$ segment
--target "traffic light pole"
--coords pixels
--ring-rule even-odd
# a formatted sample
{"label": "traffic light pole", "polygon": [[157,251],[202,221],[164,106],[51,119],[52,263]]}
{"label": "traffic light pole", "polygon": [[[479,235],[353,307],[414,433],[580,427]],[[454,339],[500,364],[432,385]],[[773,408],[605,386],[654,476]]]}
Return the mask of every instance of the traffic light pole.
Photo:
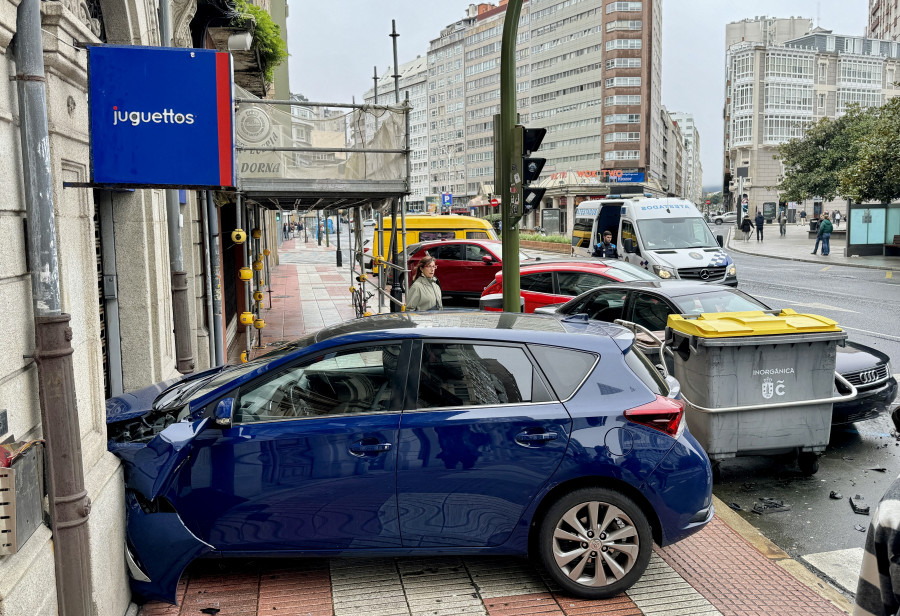
{"label": "traffic light pole", "polygon": [[495,169],[495,192],[500,194],[501,204],[502,274],[503,278],[503,310],[510,312],[521,312],[520,288],[519,239],[516,224],[521,214],[520,190],[515,196],[517,200],[514,205],[512,201],[511,182],[513,178],[513,164],[518,169],[522,162],[513,158],[513,143],[515,126],[518,119],[516,104],[515,56],[518,24],[523,0],[510,0],[507,4],[501,45],[500,86],[500,99],[499,130],[495,130],[495,134],[500,136],[499,158],[494,161]]}

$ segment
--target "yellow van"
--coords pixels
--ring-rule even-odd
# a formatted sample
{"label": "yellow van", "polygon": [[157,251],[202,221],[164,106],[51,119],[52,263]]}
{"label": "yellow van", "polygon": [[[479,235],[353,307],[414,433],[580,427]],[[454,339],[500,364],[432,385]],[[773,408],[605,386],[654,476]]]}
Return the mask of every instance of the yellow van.
{"label": "yellow van", "polygon": [[[425,241],[448,239],[484,239],[497,240],[498,238],[491,223],[483,219],[470,216],[458,215],[415,214],[406,216],[405,222],[406,228],[406,246]],[[383,216],[383,239],[382,246],[375,246],[375,258],[383,254],[388,260],[391,256],[392,218],[388,216]],[[398,254],[402,251],[403,244],[398,228]],[[401,220],[398,214],[397,221],[399,226]]]}

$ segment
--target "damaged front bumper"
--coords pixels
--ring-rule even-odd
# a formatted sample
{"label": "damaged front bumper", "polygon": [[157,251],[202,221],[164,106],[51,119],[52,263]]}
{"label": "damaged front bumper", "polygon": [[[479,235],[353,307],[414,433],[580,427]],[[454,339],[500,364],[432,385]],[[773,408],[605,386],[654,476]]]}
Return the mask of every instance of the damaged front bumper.
{"label": "damaged front bumper", "polygon": [[169,508],[168,512],[159,505],[166,505],[164,501],[151,504],[144,502],[133,490],[126,490],[126,540],[125,555],[132,578],[131,585],[133,593],[143,599],[155,599],[177,604],[177,588],[180,577],[191,561],[213,551],[213,547],[195,536],[183,523],[179,515]]}

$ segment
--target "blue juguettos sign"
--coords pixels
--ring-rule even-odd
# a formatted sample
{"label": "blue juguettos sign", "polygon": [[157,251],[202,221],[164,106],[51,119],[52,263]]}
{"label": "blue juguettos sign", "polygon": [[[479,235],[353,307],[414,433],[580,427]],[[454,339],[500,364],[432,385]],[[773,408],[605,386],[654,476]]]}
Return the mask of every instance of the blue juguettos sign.
{"label": "blue juguettos sign", "polygon": [[89,48],[89,80],[92,182],[100,184],[124,185],[203,187],[234,186],[235,180],[233,117],[231,54],[199,49],[121,46],[95,46]]}

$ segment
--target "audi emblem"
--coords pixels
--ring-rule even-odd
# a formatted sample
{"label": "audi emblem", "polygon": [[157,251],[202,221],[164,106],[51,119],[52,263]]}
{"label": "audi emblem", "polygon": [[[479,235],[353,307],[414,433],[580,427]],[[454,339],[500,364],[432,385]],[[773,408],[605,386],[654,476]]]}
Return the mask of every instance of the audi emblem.
{"label": "audi emblem", "polygon": [[707,280],[710,276],[710,272],[706,269],[702,269],[699,274],[699,275],[702,280]]}
{"label": "audi emblem", "polygon": [[870,370],[859,373],[860,383],[867,384],[875,382],[878,378],[878,370]]}

